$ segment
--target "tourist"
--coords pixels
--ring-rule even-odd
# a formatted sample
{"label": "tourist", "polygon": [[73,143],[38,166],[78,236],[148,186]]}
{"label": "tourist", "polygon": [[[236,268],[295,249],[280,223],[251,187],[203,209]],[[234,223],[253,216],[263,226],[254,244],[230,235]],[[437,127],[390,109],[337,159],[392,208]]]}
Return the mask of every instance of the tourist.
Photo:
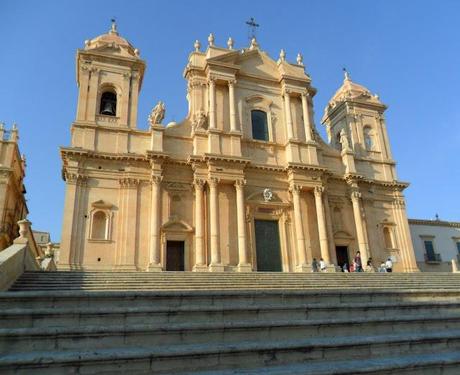
{"label": "tourist", "polygon": [[370,259],[367,262],[366,267],[364,271],[367,272],[375,272],[375,270],[372,264],[372,258],[368,258]]}
{"label": "tourist", "polygon": [[349,271],[348,267],[348,263],[345,262],[342,267],[342,272],[344,272],[348,273]]}
{"label": "tourist", "polygon": [[326,262],[325,262],[323,258],[320,258],[320,260],[319,264],[320,270],[321,272],[325,272],[327,268]]}
{"label": "tourist", "polygon": [[382,260],[378,270],[378,272],[383,273],[387,272],[386,271],[386,266],[384,261]]}
{"label": "tourist", "polygon": [[392,272],[393,264],[391,258],[388,258],[386,262],[385,263],[386,272]]}
{"label": "tourist", "polygon": [[318,263],[316,259],[317,258],[313,258],[312,265],[311,264],[312,270],[312,272],[318,272]]}
{"label": "tourist", "polygon": [[360,253],[360,251],[357,251],[354,260],[354,272],[361,272],[363,271],[361,258]]}

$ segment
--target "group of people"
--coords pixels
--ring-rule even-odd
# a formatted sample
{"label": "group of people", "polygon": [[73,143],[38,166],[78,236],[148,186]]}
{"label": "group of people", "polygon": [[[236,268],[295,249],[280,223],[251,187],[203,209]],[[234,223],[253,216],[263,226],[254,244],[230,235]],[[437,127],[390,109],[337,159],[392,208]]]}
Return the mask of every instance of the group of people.
{"label": "group of people", "polygon": [[[382,261],[380,265],[377,270],[373,265],[372,258],[369,258],[367,262],[365,267],[363,267],[360,251],[357,251],[352,263],[349,265],[346,261],[341,268],[342,272],[392,272],[393,268],[393,263],[390,257],[386,261]],[[313,258],[312,265],[312,272],[327,272],[327,264],[321,257],[319,263],[316,258]]]}

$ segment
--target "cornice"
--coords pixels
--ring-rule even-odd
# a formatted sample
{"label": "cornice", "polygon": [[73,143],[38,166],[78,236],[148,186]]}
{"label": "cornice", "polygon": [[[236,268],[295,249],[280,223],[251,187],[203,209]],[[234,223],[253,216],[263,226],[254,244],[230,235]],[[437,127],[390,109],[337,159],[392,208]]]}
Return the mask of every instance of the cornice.
{"label": "cornice", "polygon": [[408,219],[409,224],[415,225],[419,225],[438,226],[449,227],[460,228],[460,222],[453,222],[438,220],[415,219],[414,219]]}
{"label": "cornice", "polygon": [[61,156],[64,161],[70,156],[75,157],[81,157],[95,159],[113,160],[122,161],[148,161],[148,159],[145,155],[130,153],[105,153],[96,151],[88,150],[77,148],[72,148],[60,147]]}

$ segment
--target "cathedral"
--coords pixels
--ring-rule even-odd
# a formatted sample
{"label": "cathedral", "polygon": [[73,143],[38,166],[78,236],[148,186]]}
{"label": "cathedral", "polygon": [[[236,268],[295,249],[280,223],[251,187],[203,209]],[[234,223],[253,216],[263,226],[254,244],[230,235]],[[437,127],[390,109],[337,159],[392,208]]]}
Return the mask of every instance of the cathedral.
{"label": "cathedral", "polygon": [[60,261],[60,269],[225,272],[311,272],[313,259],[325,261],[327,272],[334,272],[351,261],[358,250],[364,264],[370,259],[376,265],[390,257],[397,272],[418,272],[409,229],[403,193],[408,184],[398,180],[387,133],[384,114],[386,106],[365,87],[352,81],[347,72],[342,84],[326,106],[322,120],[327,132],[327,143],[318,135],[313,116],[313,98],[316,92],[299,53],[295,62],[289,62],[283,49],[276,61],[263,51],[254,37],[247,48],[237,49],[230,37],[225,48],[215,45],[213,34],[209,35],[205,51],[197,40],[182,73],[187,81],[188,114],[184,120],[162,125],[167,104],[160,102],[151,110],[148,130],[137,129],[138,99],[144,77],[146,63],[141,59],[139,50],[119,34],[114,22],[109,32],[86,42],[84,48],[77,51],[76,70],[79,91],[76,118],[71,127],[71,146],[61,148],[62,173],[66,189]]}

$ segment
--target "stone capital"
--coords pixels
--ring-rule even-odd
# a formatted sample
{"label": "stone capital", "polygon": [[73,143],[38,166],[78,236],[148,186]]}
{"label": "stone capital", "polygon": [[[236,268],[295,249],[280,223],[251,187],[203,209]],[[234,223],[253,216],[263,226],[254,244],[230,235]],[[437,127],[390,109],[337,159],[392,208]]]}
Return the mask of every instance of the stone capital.
{"label": "stone capital", "polygon": [[353,199],[357,200],[361,198],[362,195],[361,192],[357,191],[358,190],[353,190],[351,193],[351,197],[352,201]]}
{"label": "stone capital", "polygon": [[195,189],[202,190],[206,182],[206,180],[198,178],[195,178],[193,182]]}
{"label": "stone capital", "polygon": [[317,186],[314,188],[314,192],[315,196],[317,196],[321,197],[325,190],[326,189],[322,186]]}
{"label": "stone capital", "polygon": [[140,180],[136,178],[126,177],[125,178],[121,178],[119,179],[119,183],[122,188],[134,188],[138,186],[140,182]]}
{"label": "stone capital", "polygon": [[209,186],[214,188],[217,187],[220,181],[220,179],[216,177],[211,177],[208,182]]}
{"label": "stone capital", "polygon": [[157,185],[161,184],[161,182],[163,178],[164,177],[160,175],[156,175],[152,174],[151,179],[152,186],[153,185]]}
{"label": "stone capital", "polygon": [[292,184],[289,189],[290,190],[292,194],[296,194],[296,195],[300,194],[301,190],[302,192],[303,187],[302,185],[296,184]]}
{"label": "stone capital", "polygon": [[235,181],[234,185],[237,189],[239,188],[243,188],[246,184],[246,180],[244,179],[238,179],[236,180]]}

